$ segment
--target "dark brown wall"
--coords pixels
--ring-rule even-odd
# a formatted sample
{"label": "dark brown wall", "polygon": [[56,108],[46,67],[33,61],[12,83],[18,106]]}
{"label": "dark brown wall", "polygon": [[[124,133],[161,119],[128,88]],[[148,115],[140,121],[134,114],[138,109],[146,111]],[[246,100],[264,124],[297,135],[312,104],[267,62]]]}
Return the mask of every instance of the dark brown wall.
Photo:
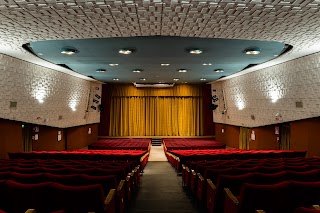
{"label": "dark brown wall", "polygon": [[211,95],[211,85],[209,84],[205,84],[202,88],[202,94],[203,96],[202,100],[203,116],[203,136],[211,136],[215,135],[215,125],[213,121],[213,112],[210,108],[211,100],[212,93]]}
{"label": "dark brown wall", "polygon": [[312,156],[320,156],[320,118],[311,118],[313,119],[309,119],[291,122],[291,130],[290,145],[291,150],[307,151],[307,156],[311,157]]}
{"label": "dark brown wall", "polygon": [[277,140],[278,135],[275,134],[275,126],[273,125],[269,125],[271,126],[265,126],[261,127],[251,128],[251,130],[255,132],[255,140],[250,142],[249,148],[254,150],[258,150],[274,149],[276,150],[279,149],[279,144]]}
{"label": "dark brown wall", "polygon": [[[38,136],[38,140],[33,140],[32,147],[33,151],[53,150],[57,150],[62,151],[60,150],[65,150],[65,136],[64,129],[57,128],[53,127],[43,126],[38,126],[39,128]],[[62,132],[61,133],[61,141],[58,141],[58,131]]]}
{"label": "dark brown wall", "polygon": [[99,134],[101,136],[109,136],[110,117],[110,112],[111,94],[111,85],[109,84],[103,84],[102,87],[101,107],[102,110],[100,114]]}
{"label": "dark brown wall", "polygon": [[7,152],[19,152],[23,151],[23,147],[22,130],[21,122],[0,119],[0,136],[1,134],[0,141],[0,159],[3,158],[8,158]]}
{"label": "dark brown wall", "polygon": [[[241,127],[224,124],[215,123],[215,128],[216,140],[226,144],[228,147],[239,148],[239,140],[240,128]],[[222,133],[222,128],[225,131],[223,132]]]}
{"label": "dark brown wall", "polygon": [[[98,135],[98,124],[91,124],[87,125],[68,128],[66,131],[67,131],[67,149],[69,150],[80,149],[85,147],[97,141]],[[91,134],[88,134],[88,131],[90,127],[91,129]]]}

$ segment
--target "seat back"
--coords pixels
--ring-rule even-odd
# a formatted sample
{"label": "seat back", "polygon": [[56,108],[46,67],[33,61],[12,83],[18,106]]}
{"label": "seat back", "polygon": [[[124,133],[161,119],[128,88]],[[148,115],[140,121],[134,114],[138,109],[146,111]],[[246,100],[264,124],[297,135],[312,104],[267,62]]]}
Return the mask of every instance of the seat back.
{"label": "seat back", "polygon": [[291,212],[287,209],[290,203],[289,194],[289,187],[290,183],[287,181],[276,184],[268,185],[261,185],[251,184],[245,183],[241,189],[239,209],[238,213],[255,213],[255,210],[264,210],[268,212],[276,213]]}

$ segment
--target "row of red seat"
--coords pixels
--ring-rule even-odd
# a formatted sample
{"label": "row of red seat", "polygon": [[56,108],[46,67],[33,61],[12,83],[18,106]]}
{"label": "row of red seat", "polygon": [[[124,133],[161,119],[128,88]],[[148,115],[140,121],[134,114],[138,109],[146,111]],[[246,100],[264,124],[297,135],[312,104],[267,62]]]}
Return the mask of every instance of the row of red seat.
{"label": "row of red seat", "polygon": [[89,149],[92,150],[149,150],[151,141],[151,139],[141,139],[137,138],[131,139],[127,138],[129,139],[100,139],[96,142],[88,146]]}
{"label": "row of red seat", "polygon": [[84,186],[66,186],[58,183],[48,182],[33,184],[23,184],[8,180],[2,180],[0,183],[0,195],[1,199],[0,208],[11,213],[20,213],[30,208],[34,209],[38,212],[51,212],[61,210],[68,212],[86,213],[89,212],[104,213],[106,212],[115,213],[115,203],[114,199],[115,193],[115,189],[111,190],[107,197],[104,193],[102,186],[99,184]]}
{"label": "row of red seat", "polygon": [[178,150],[192,150],[211,149],[224,149],[226,145],[218,141],[211,139],[188,138],[187,138],[170,138],[166,139],[162,139],[164,145],[165,151]]}
{"label": "row of red seat", "polygon": [[175,157],[171,158],[168,158],[169,162],[177,169],[175,170],[181,171],[181,165],[186,163],[188,161],[196,161],[205,160],[212,161],[210,160],[229,159],[252,159],[256,158],[260,159],[265,158],[282,158],[301,157],[305,157],[306,153],[305,151],[300,151],[278,150],[225,150],[219,149],[217,150],[176,150],[170,151],[171,155]]}
{"label": "row of red seat", "polygon": [[234,196],[230,190],[226,189],[226,197],[224,205],[224,213],[255,213],[256,211],[261,209],[266,211],[268,213],[291,213],[295,212],[295,209],[299,207],[308,207],[316,203],[320,203],[320,182],[307,182],[289,181],[285,181],[276,184],[268,185],[262,184],[264,185],[258,184],[244,183],[240,191],[239,197]]}
{"label": "row of red seat", "polygon": [[288,180],[300,181],[305,182],[315,182],[320,180],[320,170],[315,169],[307,172],[303,172],[283,171],[275,173],[269,174],[262,173],[256,172],[239,175],[233,175],[221,174],[218,179],[217,183],[214,184],[211,180],[207,179],[207,190],[205,191],[206,195],[206,200],[207,208],[210,213],[223,213],[224,207],[223,209],[224,197],[224,188],[229,188],[236,197],[240,194],[241,188],[244,183],[263,184],[273,184]]}
{"label": "row of red seat", "polygon": [[[24,183],[28,183],[28,181],[42,182],[47,181],[62,183],[70,185],[78,183],[89,182],[84,180],[80,181],[79,178],[85,176],[93,177],[93,182],[96,181],[101,180],[103,177],[113,175],[117,184],[116,191],[117,209],[120,212],[124,212],[125,204],[131,201],[132,194],[138,186],[140,181],[140,171],[139,166],[132,169],[134,163],[129,161],[129,162],[120,161],[120,162],[97,161],[79,160],[80,161],[72,160],[47,160],[37,159],[31,160],[16,159],[12,160],[0,160],[0,170],[4,175],[11,171],[16,172],[13,178],[10,179]],[[42,173],[50,173],[52,179],[48,179],[47,175],[43,176]],[[17,173],[22,173],[20,176],[16,174]],[[56,181],[54,181],[53,177],[56,177]],[[57,176],[63,176],[58,178]]]}
{"label": "row of red seat", "polygon": [[26,152],[12,153],[8,153],[11,160],[12,159],[44,159],[77,160],[90,160],[99,161],[103,160],[114,161],[133,161],[138,162],[142,170],[146,165],[148,157],[149,154],[148,151],[134,150],[77,150],[75,151],[42,151]]}
{"label": "row of red seat", "polygon": [[[264,159],[233,160],[200,161],[194,162],[186,162],[193,169],[189,170],[188,166],[183,166],[184,168],[182,174],[183,183],[197,198],[201,202],[207,201],[209,210],[212,209],[209,204],[213,199],[212,192],[210,186],[216,184],[221,175],[232,175],[236,176],[248,173],[260,173],[263,175],[270,173],[275,173],[283,171],[287,171],[286,175],[282,176],[282,180],[287,179],[309,181],[320,181],[320,158],[303,158],[300,157],[296,158],[286,158]],[[212,184],[205,184],[209,182]]]}

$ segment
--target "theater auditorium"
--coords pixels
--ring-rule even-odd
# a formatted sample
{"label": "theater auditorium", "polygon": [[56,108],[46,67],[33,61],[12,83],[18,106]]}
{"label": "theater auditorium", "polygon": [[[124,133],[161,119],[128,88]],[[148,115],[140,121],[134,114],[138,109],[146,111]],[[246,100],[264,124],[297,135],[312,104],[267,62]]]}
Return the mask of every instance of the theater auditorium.
{"label": "theater auditorium", "polygon": [[320,0],[103,0],[0,0],[0,213],[233,213],[320,213]]}

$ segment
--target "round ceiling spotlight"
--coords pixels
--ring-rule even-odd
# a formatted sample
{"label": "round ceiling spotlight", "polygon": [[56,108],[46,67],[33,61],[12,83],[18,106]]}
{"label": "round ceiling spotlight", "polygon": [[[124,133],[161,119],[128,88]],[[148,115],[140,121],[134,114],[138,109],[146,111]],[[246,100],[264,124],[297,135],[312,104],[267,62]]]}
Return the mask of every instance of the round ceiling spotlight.
{"label": "round ceiling spotlight", "polygon": [[143,71],[140,69],[136,69],[132,71],[135,73],[139,73]]}
{"label": "round ceiling spotlight", "polygon": [[181,79],[177,78],[172,79],[175,81],[179,81]]}
{"label": "round ceiling spotlight", "polygon": [[109,64],[111,66],[118,66],[120,64],[111,64],[113,63]]}
{"label": "round ceiling spotlight", "polygon": [[244,53],[248,55],[255,55],[260,54],[261,51],[260,48],[256,47],[250,47],[252,48],[248,48],[244,50]]}
{"label": "round ceiling spotlight", "polygon": [[127,55],[132,53],[134,51],[130,49],[120,49],[119,52],[121,54]]}
{"label": "round ceiling spotlight", "polygon": [[113,78],[114,81],[119,81],[119,78]]}
{"label": "round ceiling spotlight", "polygon": [[200,54],[204,51],[203,50],[195,48],[194,49],[190,49],[189,52],[189,53],[194,54]]}
{"label": "round ceiling spotlight", "polygon": [[178,72],[183,73],[187,72],[187,70],[185,69],[179,69]]}
{"label": "round ceiling spotlight", "polygon": [[206,79],[204,78],[199,79],[202,81],[206,81]]}
{"label": "round ceiling spotlight", "polygon": [[143,78],[140,78],[141,81],[145,81],[147,79]]}
{"label": "round ceiling spotlight", "polygon": [[169,66],[171,64],[163,63],[162,62],[161,66]]}
{"label": "round ceiling spotlight", "polygon": [[211,66],[213,64],[209,63],[204,63],[201,65],[206,66]]}
{"label": "round ceiling spotlight", "polygon": [[221,73],[225,71],[222,69],[215,69],[214,71],[218,73]]}
{"label": "round ceiling spotlight", "polygon": [[106,72],[106,69],[97,69],[96,72],[101,73]]}
{"label": "round ceiling spotlight", "polygon": [[61,52],[62,54],[71,55],[75,54],[79,52],[77,49],[70,47],[65,47],[61,49]]}

